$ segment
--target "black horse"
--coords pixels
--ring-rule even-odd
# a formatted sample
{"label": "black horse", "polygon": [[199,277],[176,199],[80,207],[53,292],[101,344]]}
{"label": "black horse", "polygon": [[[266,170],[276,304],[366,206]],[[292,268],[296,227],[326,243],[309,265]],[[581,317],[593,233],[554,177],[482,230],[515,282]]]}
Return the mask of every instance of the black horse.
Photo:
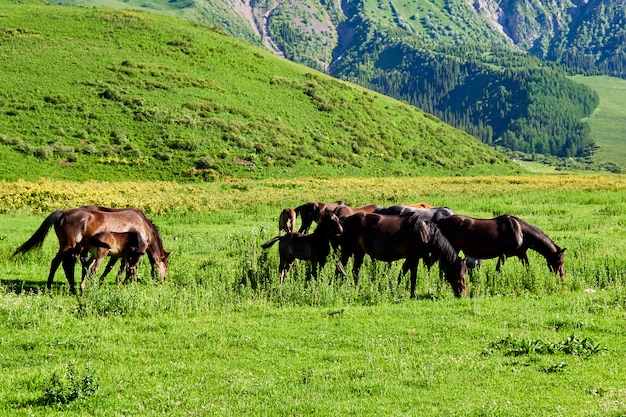
{"label": "black horse", "polygon": [[420,259],[434,259],[439,262],[447,280],[451,285],[456,296],[459,297],[465,293],[466,289],[465,279],[466,267],[464,262],[433,222],[421,219],[416,215],[410,213],[405,215],[386,215],[371,213],[358,213],[347,218],[343,222],[343,233],[339,239],[339,245],[341,249],[341,262],[344,266],[352,255],[354,256],[353,273],[355,281],[358,285],[359,272],[366,253],[374,259],[389,262],[401,259],[405,260],[398,281],[408,271],[410,271],[410,295],[414,299],[418,264]]}
{"label": "black horse", "polygon": [[262,245],[263,250],[271,247],[274,243],[279,242],[279,249],[280,263],[279,267],[280,275],[280,283],[284,282],[284,277],[289,270],[296,259],[311,261],[312,265],[312,274],[316,278],[319,270],[323,268],[330,253],[330,241],[341,235],[343,230],[339,220],[335,214],[328,212],[321,217],[321,218],[314,232],[308,235],[303,234],[299,232],[288,233],[284,235],[274,237]]}
{"label": "black horse", "polygon": [[438,220],[437,225],[457,251],[462,250],[466,256],[482,259],[498,258],[496,269],[498,272],[506,257],[517,256],[524,265],[528,265],[527,249],[531,249],[536,251],[546,258],[549,269],[563,279],[565,275],[564,266],[564,254],[565,248],[560,248],[544,233],[535,226],[511,215],[504,215],[490,219],[479,219],[458,215],[455,215]]}

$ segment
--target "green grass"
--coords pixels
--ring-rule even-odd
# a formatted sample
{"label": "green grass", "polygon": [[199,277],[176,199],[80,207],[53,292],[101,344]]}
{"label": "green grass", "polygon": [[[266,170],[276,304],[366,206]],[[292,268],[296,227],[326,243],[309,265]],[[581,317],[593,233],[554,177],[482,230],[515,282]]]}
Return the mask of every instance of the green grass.
{"label": "green grass", "polygon": [[612,163],[622,167],[626,166],[626,115],[626,106],[624,106],[624,100],[626,96],[626,80],[604,76],[575,76],[575,80],[595,90],[600,95],[600,103],[591,116],[587,120],[591,128],[591,137],[600,148],[598,152],[593,156],[593,160],[598,163]]}
{"label": "green grass", "polygon": [[[214,415],[274,415],[359,416],[402,415],[461,416],[484,415],[568,415],[617,416],[625,411],[623,402],[625,338],[621,329],[624,297],[614,292],[596,294],[577,293],[539,298],[508,298],[424,300],[396,305],[329,307],[283,307],[256,303],[199,313],[155,312],[145,316],[110,316],[76,312],[73,298],[5,294],[2,298],[3,379],[0,383],[1,415]],[[579,339],[591,338],[606,351],[586,357],[559,352],[510,355],[493,346],[508,336],[516,340],[542,339],[559,344],[575,333]],[[93,380],[96,391],[69,403],[51,402],[45,392],[55,373],[63,378],[69,363],[78,378]],[[128,293],[139,299],[156,297],[168,290],[128,289]]]}
{"label": "green grass", "polygon": [[[229,184],[72,183],[52,182],[0,184],[0,347],[0,415],[265,415],[414,415],[617,416],[625,413],[623,360],[626,350],[623,322],[626,306],[623,250],[626,206],[624,176],[545,176],[406,179],[320,179],[240,181]],[[305,283],[306,265],[298,262],[282,286],[278,282],[276,249],[263,251],[259,245],[277,232],[276,218],[281,209],[312,199],[326,201],[341,198],[353,204],[431,201],[480,218],[510,212],[540,227],[566,250],[566,279],[562,282],[547,270],[544,260],[531,250],[528,271],[515,259],[508,259],[499,275],[495,274],[495,260],[486,260],[481,270],[467,282],[470,296],[457,300],[448,285],[441,282],[436,268],[429,274],[420,266],[416,300],[409,299],[405,281],[399,288],[394,284],[399,266],[387,267],[366,261],[360,286],[334,281],[332,265],[323,270],[319,280]],[[167,284],[151,284],[145,260],[139,267],[144,282],[127,288],[115,285],[112,277],[101,287],[89,285],[83,298],[71,297],[61,271],[57,274],[51,296],[45,295],[45,279],[58,243],[49,235],[41,251],[11,260],[12,251],[30,236],[50,210],[101,201],[116,205],[135,205],[145,209],[159,227],[167,250],[172,252]]]}
{"label": "green grass", "polygon": [[292,63],[199,24],[162,15],[126,10],[1,4],[2,28],[0,32],[0,71],[4,74],[0,83],[0,157],[9,163],[0,165],[0,177],[7,180],[48,178],[77,179],[210,181],[232,177],[259,178],[275,177],[497,174],[522,172],[501,154],[415,108]]}

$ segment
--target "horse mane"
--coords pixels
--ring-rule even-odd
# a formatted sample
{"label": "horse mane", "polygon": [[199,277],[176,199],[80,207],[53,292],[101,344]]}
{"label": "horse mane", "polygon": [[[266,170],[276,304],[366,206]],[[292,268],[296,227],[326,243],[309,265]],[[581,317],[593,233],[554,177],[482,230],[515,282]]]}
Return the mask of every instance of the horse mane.
{"label": "horse mane", "polygon": [[528,231],[531,235],[537,239],[542,243],[548,246],[553,246],[557,251],[560,249],[558,245],[556,245],[552,239],[546,234],[536,226],[521,219],[514,216],[509,216],[516,221],[522,226],[523,232]]}
{"label": "horse mane", "polygon": [[458,261],[459,257],[458,253],[439,229],[436,224],[431,221],[423,221],[428,227],[430,232],[428,246],[438,258],[439,260],[443,262],[445,267],[452,265]]}

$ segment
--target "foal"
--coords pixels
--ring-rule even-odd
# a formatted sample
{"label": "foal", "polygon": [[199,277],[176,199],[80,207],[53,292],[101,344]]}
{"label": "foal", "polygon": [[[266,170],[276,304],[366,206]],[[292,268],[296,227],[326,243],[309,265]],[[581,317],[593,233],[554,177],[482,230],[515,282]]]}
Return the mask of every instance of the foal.
{"label": "foal", "polygon": [[330,240],[337,238],[344,231],[339,220],[335,214],[329,212],[323,216],[314,232],[308,235],[303,234],[298,232],[288,233],[282,236],[277,236],[271,239],[262,245],[262,249],[267,249],[279,241],[279,249],[280,263],[279,267],[280,275],[280,282],[283,283],[285,275],[289,270],[296,259],[311,261],[313,278],[317,278],[318,270],[324,267],[328,256],[330,252]]}
{"label": "foal", "polygon": [[[107,256],[112,256],[100,278],[100,283],[102,283],[105,277],[110,271],[117,260],[121,257],[122,261],[117,277],[117,281],[120,282],[122,271],[126,268],[126,275],[124,284],[127,285],[131,276],[135,281],[137,277],[137,266],[139,261],[147,249],[148,243],[142,239],[140,234],[134,230],[127,232],[104,232],[96,234],[88,239],[88,249],[92,257],[87,261],[91,276],[95,275],[103,259]],[[81,290],[84,290],[85,281],[84,276],[81,285]]]}
{"label": "foal", "polygon": [[278,225],[279,229],[279,236],[283,230],[287,233],[293,233],[295,230],[296,217],[296,213],[294,209],[288,207],[288,208],[283,209],[279,217]]}

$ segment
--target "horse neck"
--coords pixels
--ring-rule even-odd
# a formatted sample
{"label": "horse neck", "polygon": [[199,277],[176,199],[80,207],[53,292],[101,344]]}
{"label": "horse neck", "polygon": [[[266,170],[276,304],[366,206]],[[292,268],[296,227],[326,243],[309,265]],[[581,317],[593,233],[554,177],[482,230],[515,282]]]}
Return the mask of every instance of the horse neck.
{"label": "horse neck", "polygon": [[439,258],[440,262],[443,262],[443,266],[446,267],[451,266],[459,260],[459,255],[453,247],[441,232],[435,226],[432,230],[428,245],[430,250],[432,250],[433,254]]}
{"label": "horse neck", "polygon": [[528,248],[532,249],[536,251],[546,258],[555,253],[559,250],[552,240],[544,233],[536,227],[521,220],[517,219],[521,225],[524,236],[524,240]]}
{"label": "horse neck", "polygon": [[150,255],[156,261],[160,261],[163,257],[165,255],[165,251],[160,236],[156,230],[152,230],[152,237],[151,241],[148,246],[147,251]]}

